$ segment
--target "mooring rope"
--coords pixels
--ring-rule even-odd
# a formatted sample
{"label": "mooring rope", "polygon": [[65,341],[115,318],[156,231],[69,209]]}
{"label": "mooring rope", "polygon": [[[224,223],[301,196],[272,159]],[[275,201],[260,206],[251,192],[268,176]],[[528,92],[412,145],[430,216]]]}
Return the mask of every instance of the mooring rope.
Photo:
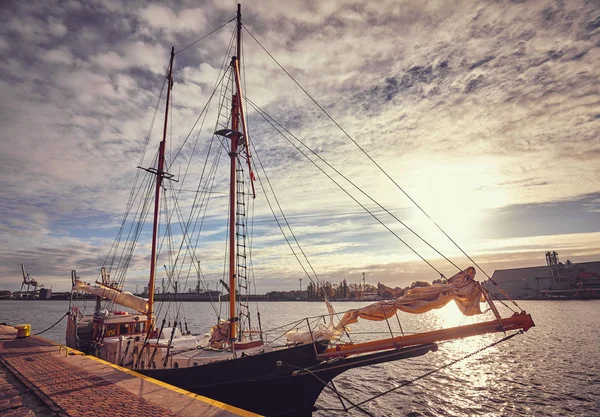
{"label": "mooring rope", "polygon": [[44,333],[49,330],[50,330],[57,325],[66,317],[69,315],[69,311],[62,316],[61,317],[58,321],[48,328],[40,332],[34,334],[34,336],[36,336]]}

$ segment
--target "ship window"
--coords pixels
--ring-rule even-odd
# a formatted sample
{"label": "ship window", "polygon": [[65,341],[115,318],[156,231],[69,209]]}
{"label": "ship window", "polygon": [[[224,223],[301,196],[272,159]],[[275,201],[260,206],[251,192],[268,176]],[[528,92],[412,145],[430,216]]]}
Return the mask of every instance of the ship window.
{"label": "ship window", "polygon": [[107,327],[106,331],[105,336],[112,336],[116,335],[117,329],[117,325],[115,324],[109,324]]}
{"label": "ship window", "polygon": [[180,368],[179,367],[178,363],[176,362],[173,363],[173,368],[176,369]]}
{"label": "ship window", "polygon": [[130,324],[128,323],[121,323],[119,327],[119,334],[121,335],[125,335],[130,333]]}
{"label": "ship window", "polygon": [[134,332],[137,333],[145,332],[145,327],[146,323],[144,322],[137,322],[133,325],[135,326],[134,330],[135,328]]}

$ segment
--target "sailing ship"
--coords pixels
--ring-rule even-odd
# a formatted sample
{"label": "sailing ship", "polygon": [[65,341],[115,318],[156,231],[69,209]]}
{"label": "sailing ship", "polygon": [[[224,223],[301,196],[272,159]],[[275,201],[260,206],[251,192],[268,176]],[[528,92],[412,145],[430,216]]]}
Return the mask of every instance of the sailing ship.
{"label": "sailing ship", "polygon": [[[245,276],[252,265],[248,262],[246,208],[248,201],[256,196],[255,183],[257,176],[254,170],[241,81],[241,9],[238,4],[234,42],[230,46],[235,51],[221,80],[225,93],[220,95],[227,111],[218,114],[227,122],[215,128],[215,136],[229,157],[227,281],[222,283],[227,290],[228,311],[226,319],[217,318],[206,335],[194,335],[183,324],[180,316],[172,324],[163,318],[160,326],[154,300],[158,253],[160,249],[159,224],[162,192],[166,181],[175,180],[167,171],[166,146],[175,52],[172,48],[166,79],[166,100],[163,133],[153,168],[141,168],[150,180],[143,184],[149,195],[153,193],[153,205],[146,200],[138,214],[142,220],[153,206],[152,240],[147,298],[123,291],[124,278],[135,244],[142,231],[141,220],[134,221],[125,241],[129,246],[120,250],[114,246],[107,266],[101,268],[100,280],[93,284],[85,283],[72,271],[72,304],[67,326],[67,345],[146,375],[207,397],[267,416],[311,416],[317,398],[336,376],[350,369],[418,357],[437,350],[439,342],[495,332],[525,331],[534,325],[531,316],[522,310],[509,317],[501,317],[487,291],[475,279],[475,269],[471,267],[461,270],[444,282],[408,291],[397,299],[380,301],[344,312],[339,319],[324,295],[329,314],[323,317],[298,320],[303,324],[286,329],[280,338],[268,341],[261,326],[252,327],[243,294],[249,286]],[[413,334],[394,335],[381,339],[353,343],[343,340],[351,325],[359,320],[388,321],[400,311],[418,314],[442,307],[453,300],[466,316],[481,314],[480,304],[486,301],[496,316],[493,320],[451,328]],[[188,264],[194,267],[199,277],[202,273],[197,253],[192,249],[191,231],[194,227],[189,222],[184,224],[180,246],[191,260]],[[91,293],[97,297],[94,314],[87,314],[75,305],[77,292]],[[165,270],[170,280],[177,268],[174,264]],[[131,197],[124,221],[134,209]],[[125,255],[123,260],[115,260],[117,251]],[[202,205],[194,203],[191,211]]]}

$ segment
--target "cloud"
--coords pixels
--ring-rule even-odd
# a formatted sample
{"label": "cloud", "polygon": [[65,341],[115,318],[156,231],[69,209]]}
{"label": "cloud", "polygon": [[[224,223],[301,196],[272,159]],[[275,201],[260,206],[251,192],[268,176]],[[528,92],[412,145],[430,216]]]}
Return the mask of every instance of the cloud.
{"label": "cloud", "polygon": [[484,226],[487,230],[487,234],[490,238],[527,237],[575,233],[593,233],[600,232],[600,219],[598,203],[599,193],[595,193],[557,201],[534,204],[520,204],[510,205],[491,211],[487,220],[490,224]]}
{"label": "cloud", "polygon": [[56,49],[54,50],[50,50],[45,53],[42,58],[46,62],[54,64],[58,64],[71,65],[74,61],[73,57],[69,51],[60,49]]}
{"label": "cloud", "polygon": [[8,40],[3,37],[0,37],[0,51],[5,51],[9,49],[10,48]]}
{"label": "cloud", "polygon": [[48,20],[48,29],[49,33],[58,38],[64,37],[68,32],[67,28],[66,27],[63,23],[58,20],[51,17]]}
{"label": "cloud", "polygon": [[43,43],[49,43],[56,39],[60,39],[66,35],[68,31],[63,22],[58,18],[50,16],[45,19],[41,16],[32,16],[34,15],[24,16],[12,15],[8,20],[3,31],[17,35],[25,40]]}
{"label": "cloud", "polygon": [[203,31],[206,26],[207,20],[202,8],[184,9],[177,12],[166,6],[158,4],[152,4],[139,11],[140,20],[147,25],[151,31],[155,31],[159,33],[163,33],[172,38],[173,35],[181,33],[199,33]]}
{"label": "cloud", "polygon": [[[244,25],[294,77],[398,184],[486,265],[538,263],[539,252],[554,246],[570,257],[594,257],[597,217],[600,110],[597,91],[600,11],[593,2],[450,2],[381,1],[377,2],[265,2],[242,9]],[[18,277],[18,263],[31,264],[31,274],[64,289],[72,268],[95,276],[118,229],[137,166],[151,166],[162,131],[165,89],[161,92],[172,43],[177,51],[234,16],[235,9],[226,4],[206,4],[200,10],[194,2],[157,3],[99,1],[65,2],[53,7],[41,2],[20,2],[12,14],[0,16],[0,95],[8,99],[0,101],[2,187],[0,276]],[[272,219],[265,195],[277,206],[269,190],[271,186],[319,276],[336,280],[367,270],[371,279],[394,283],[436,275],[413,254],[317,170],[247,105],[251,137],[256,147],[254,164],[266,190],[257,183],[255,253],[256,278],[262,291],[291,283],[304,274]],[[243,71],[245,94],[348,177],[453,259],[460,255],[357,147],[332,124],[244,31]],[[224,54],[232,33],[231,26],[177,55],[168,141],[169,164],[198,118],[198,123],[170,170],[181,183],[187,170],[185,189],[195,190],[215,125],[212,116],[229,117],[228,93],[216,95],[206,119],[199,116],[223,64],[227,67],[232,53]],[[203,177],[218,173],[217,181],[202,183],[213,192],[201,238],[207,275],[214,279],[221,274],[226,198],[226,153],[217,141],[212,149],[221,151],[219,168],[213,153]],[[314,161],[444,273],[452,272],[440,257],[314,156]],[[131,285],[145,281],[148,254],[147,232],[132,263]],[[187,218],[195,193],[185,191],[177,202],[183,218],[175,217],[174,227]],[[150,142],[144,158],[139,157],[148,136]],[[266,173],[259,168],[258,156],[266,167]]]}
{"label": "cloud", "polygon": [[126,60],[132,65],[139,67],[147,68],[156,73],[166,73],[166,56],[165,49],[159,45],[146,43],[141,41],[134,42],[122,45],[121,48]]}
{"label": "cloud", "polygon": [[104,68],[110,70],[122,70],[132,65],[123,56],[112,51],[108,51],[94,55],[90,57],[90,62],[91,62],[99,67]]}

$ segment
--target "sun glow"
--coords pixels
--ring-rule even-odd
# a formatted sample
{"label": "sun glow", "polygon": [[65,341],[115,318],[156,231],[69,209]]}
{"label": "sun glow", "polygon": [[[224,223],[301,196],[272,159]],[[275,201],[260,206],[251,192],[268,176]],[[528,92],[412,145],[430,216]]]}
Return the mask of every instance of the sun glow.
{"label": "sun glow", "polygon": [[[437,161],[426,160],[417,166],[411,174],[411,188],[414,192],[414,199],[437,223],[454,237],[463,240],[478,237],[481,223],[487,209],[502,206],[508,202],[508,196],[502,188],[489,186],[497,182],[500,175],[492,165],[483,162],[453,163],[441,160]],[[427,227],[428,220],[420,216],[415,216],[415,220],[419,226]]]}
{"label": "sun glow", "polygon": [[457,306],[455,302],[451,302],[439,309],[433,311],[437,319],[438,326],[445,329],[462,325],[469,317],[464,316]]}
{"label": "sun glow", "polygon": [[[446,329],[474,323],[481,321],[481,316],[472,316],[470,317],[464,316],[457,306],[454,302],[447,303],[447,305],[440,309],[432,311],[437,320],[437,327]],[[468,338],[457,339],[446,344],[449,350],[458,353],[466,353],[471,352],[481,347],[482,342],[481,337],[466,337]]]}

